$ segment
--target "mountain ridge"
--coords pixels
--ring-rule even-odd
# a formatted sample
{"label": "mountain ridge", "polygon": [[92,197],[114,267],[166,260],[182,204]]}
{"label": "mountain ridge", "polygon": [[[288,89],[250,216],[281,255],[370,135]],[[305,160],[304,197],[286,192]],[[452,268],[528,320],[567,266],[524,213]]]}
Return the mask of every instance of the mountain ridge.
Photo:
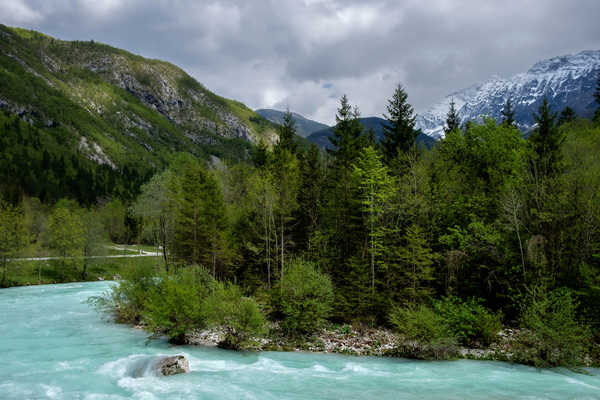
{"label": "mountain ridge", "polygon": [[[293,112],[291,113],[296,124],[297,133],[301,136],[305,138],[311,134],[320,130],[328,128],[328,125],[307,118],[297,113]],[[281,125],[283,121],[284,111],[272,109],[258,109],[254,111],[264,118],[274,123]]]}
{"label": "mountain ridge", "polygon": [[597,76],[600,71],[600,50],[585,50],[575,54],[559,56],[539,61],[526,71],[507,78],[493,77],[485,81],[451,93],[427,111],[417,116],[416,126],[426,134],[436,138],[443,137],[443,129],[450,102],[454,101],[459,117],[463,122],[471,120],[480,121],[484,115],[499,120],[507,99],[511,100],[515,113],[516,124],[524,131],[530,130],[535,123],[533,115],[546,96],[553,111],[559,112],[567,106],[573,108],[578,115],[584,117],[591,117],[595,109],[595,105],[593,97]]}

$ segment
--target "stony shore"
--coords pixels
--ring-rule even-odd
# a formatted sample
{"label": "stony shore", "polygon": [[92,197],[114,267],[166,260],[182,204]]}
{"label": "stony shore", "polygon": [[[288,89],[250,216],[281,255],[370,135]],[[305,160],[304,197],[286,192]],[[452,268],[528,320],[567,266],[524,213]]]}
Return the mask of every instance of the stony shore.
{"label": "stony shore", "polygon": [[[256,338],[248,350],[261,351],[303,351],[333,353],[360,356],[397,356],[398,338],[390,330],[379,328],[354,329],[348,325],[336,328],[326,328],[310,338],[292,339],[277,335],[267,338]],[[476,348],[458,347],[458,356],[463,358],[487,360],[496,359],[507,360],[510,356],[510,344],[516,332],[507,328],[498,334],[498,341],[487,348]],[[225,335],[221,329],[208,329],[193,332],[186,336],[186,340],[190,345],[217,346],[223,339]]]}

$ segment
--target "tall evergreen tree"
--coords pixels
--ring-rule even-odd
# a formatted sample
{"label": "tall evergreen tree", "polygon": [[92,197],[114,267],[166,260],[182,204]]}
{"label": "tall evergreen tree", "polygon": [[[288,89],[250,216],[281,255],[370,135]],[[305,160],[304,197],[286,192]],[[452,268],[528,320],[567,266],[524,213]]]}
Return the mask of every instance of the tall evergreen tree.
{"label": "tall evergreen tree", "polygon": [[568,107],[564,108],[559,117],[557,125],[559,126],[564,124],[570,122],[574,121],[577,117],[576,113],[575,112],[571,107],[567,106]]}
{"label": "tall evergreen tree", "polygon": [[299,208],[297,236],[301,247],[310,251],[310,241],[311,237],[318,228],[319,224],[319,220],[320,208],[322,204],[322,194],[324,174],[321,158],[321,153],[318,147],[313,143],[308,150],[303,154],[300,160],[300,188],[298,194],[298,200]]}
{"label": "tall evergreen tree", "polygon": [[383,240],[385,233],[383,222],[383,216],[388,202],[392,195],[392,181],[388,173],[388,168],[382,163],[379,155],[373,146],[369,146],[364,148],[357,162],[354,167],[354,177],[357,183],[361,209],[367,230],[367,236],[369,260],[371,279],[370,289],[372,299],[375,295],[376,267],[382,264],[382,256],[384,252]]}
{"label": "tall evergreen tree", "polygon": [[512,103],[509,97],[506,102],[505,106],[501,113],[503,117],[502,124],[509,127],[515,125],[514,114],[514,110],[512,107]]}
{"label": "tall evergreen tree", "polygon": [[353,110],[345,94],[341,99],[336,119],[337,123],[330,140],[335,149],[328,149],[328,153],[333,157],[332,173],[330,174],[329,185],[331,190],[329,194],[330,208],[329,217],[333,218],[331,225],[337,232],[337,238],[342,242],[338,247],[340,258],[345,259],[350,254],[351,242],[351,216],[355,212],[352,195],[352,179],[353,165],[359,156],[361,149],[366,145],[366,137],[362,135],[363,127],[359,119],[359,112],[357,108]]}
{"label": "tall evergreen tree", "polygon": [[456,109],[454,100],[452,99],[450,103],[449,112],[448,110],[446,121],[446,125],[444,129],[445,135],[453,131],[460,129],[460,122],[461,122]]}
{"label": "tall evergreen tree", "polygon": [[279,129],[279,142],[277,147],[282,149],[286,149],[295,154],[297,145],[294,139],[297,132],[296,123],[291,112],[288,108],[283,116],[282,124]]}
{"label": "tall evergreen tree", "polygon": [[546,97],[541,105],[538,109],[538,113],[533,115],[538,126],[530,137],[536,157],[536,164],[542,169],[538,170],[545,175],[549,175],[556,171],[561,159],[561,155],[560,148],[563,141],[563,138],[555,123],[557,116],[556,112],[552,113]]}
{"label": "tall evergreen tree", "polygon": [[414,128],[416,116],[414,114],[413,108],[407,101],[407,95],[400,83],[395,90],[392,98],[388,100],[387,110],[388,114],[384,114],[384,118],[386,119],[386,123],[382,124],[384,136],[382,146],[385,158],[388,162],[396,157],[399,150],[406,153],[411,147],[415,145],[417,134]]}

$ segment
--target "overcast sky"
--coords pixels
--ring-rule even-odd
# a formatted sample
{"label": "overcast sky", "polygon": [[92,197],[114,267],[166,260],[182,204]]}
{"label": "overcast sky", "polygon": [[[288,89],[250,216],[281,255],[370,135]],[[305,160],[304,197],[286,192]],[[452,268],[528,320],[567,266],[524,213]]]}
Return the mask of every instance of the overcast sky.
{"label": "overcast sky", "polygon": [[358,105],[363,116],[381,115],[396,85],[402,82],[416,111],[423,111],[449,93],[496,75],[507,77],[526,70],[540,59],[592,49],[600,49],[600,0],[396,0],[295,0],[223,0],[213,1],[191,0],[0,0],[0,23],[38,30],[61,39],[96,40],[148,57],[167,60],[181,67],[214,92],[243,102],[252,108],[288,108],[311,118],[331,125],[341,94],[347,94],[352,104]]}

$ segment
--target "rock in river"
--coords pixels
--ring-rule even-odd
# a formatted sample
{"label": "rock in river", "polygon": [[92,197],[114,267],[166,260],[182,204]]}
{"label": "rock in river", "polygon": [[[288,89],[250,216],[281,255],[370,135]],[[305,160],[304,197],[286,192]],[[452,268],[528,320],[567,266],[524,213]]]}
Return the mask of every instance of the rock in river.
{"label": "rock in river", "polygon": [[154,367],[155,370],[164,376],[167,376],[184,373],[188,373],[190,370],[188,361],[185,357],[181,355],[175,356],[162,358],[155,362]]}

